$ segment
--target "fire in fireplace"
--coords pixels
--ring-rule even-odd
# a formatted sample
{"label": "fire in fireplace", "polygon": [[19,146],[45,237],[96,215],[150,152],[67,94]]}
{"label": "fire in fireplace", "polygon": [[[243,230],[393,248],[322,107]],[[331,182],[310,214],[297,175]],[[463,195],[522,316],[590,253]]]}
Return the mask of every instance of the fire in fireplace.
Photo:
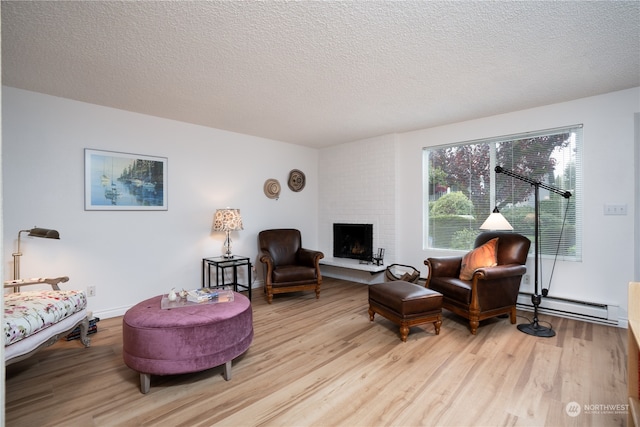
{"label": "fire in fireplace", "polygon": [[339,258],[348,258],[362,260],[371,261],[373,253],[373,224],[333,224],[334,251],[333,256]]}

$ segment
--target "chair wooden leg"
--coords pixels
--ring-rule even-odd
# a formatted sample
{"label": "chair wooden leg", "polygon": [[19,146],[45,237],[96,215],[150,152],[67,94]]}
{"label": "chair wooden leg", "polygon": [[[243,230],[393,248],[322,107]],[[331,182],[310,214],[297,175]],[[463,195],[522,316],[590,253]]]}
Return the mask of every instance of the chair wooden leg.
{"label": "chair wooden leg", "polygon": [[267,285],[264,289],[266,296],[268,304],[271,304],[273,300],[273,295],[271,286]]}
{"label": "chair wooden leg", "polygon": [[441,326],[442,324],[441,317],[439,317],[438,320],[437,320],[434,322],[435,332],[436,335],[439,335]]}
{"label": "chair wooden leg", "polygon": [[516,308],[515,306],[511,308],[510,315],[510,320],[511,324],[515,324],[516,322]]}
{"label": "chair wooden leg", "polygon": [[472,304],[469,309],[469,320],[471,333],[472,335],[476,335],[479,325],[480,311],[478,307]]}
{"label": "chair wooden leg", "polygon": [[477,334],[477,330],[479,326],[479,321],[477,318],[474,318],[470,319],[470,330],[472,335],[476,335]]}
{"label": "chair wooden leg", "polygon": [[369,307],[368,312],[370,320],[370,321],[374,321],[375,312],[373,311],[371,307]]}

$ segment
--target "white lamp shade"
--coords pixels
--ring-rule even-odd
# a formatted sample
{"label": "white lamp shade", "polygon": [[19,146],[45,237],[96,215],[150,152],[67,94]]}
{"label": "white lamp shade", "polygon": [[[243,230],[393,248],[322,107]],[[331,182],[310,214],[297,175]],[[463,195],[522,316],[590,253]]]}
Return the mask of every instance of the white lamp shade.
{"label": "white lamp shade", "polygon": [[480,227],[481,230],[496,230],[500,231],[505,230],[513,230],[513,228],[506,218],[501,214],[496,207],[494,210]]}

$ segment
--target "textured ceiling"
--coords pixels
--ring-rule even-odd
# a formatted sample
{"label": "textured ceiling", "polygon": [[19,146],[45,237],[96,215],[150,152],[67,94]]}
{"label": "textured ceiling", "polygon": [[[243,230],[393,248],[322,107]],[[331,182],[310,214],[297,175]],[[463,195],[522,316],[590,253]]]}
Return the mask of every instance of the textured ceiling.
{"label": "textured ceiling", "polygon": [[640,86],[640,1],[572,2],[301,1],[121,2],[2,1],[2,77],[4,85],[126,110],[313,147],[321,147],[389,133],[409,131]]}

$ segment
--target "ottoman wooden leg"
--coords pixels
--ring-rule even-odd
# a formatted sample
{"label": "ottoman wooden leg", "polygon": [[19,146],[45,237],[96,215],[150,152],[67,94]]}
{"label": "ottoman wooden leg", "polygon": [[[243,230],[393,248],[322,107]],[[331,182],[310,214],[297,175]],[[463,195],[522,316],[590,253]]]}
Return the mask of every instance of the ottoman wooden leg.
{"label": "ottoman wooden leg", "polygon": [[224,379],[227,381],[231,380],[231,369],[232,361],[227,361],[224,366],[224,370],[223,375]]}
{"label": "ottoman wooden leg", "polygon": [[401,340],[406,343],[409,332],[409,328],[408,323],[403,321],[400,325],[400,332]]}
{"label": "ottoman wooden leg", "polygon": [[150,389],[150,374],[148,374],[140,373],[140,382],[141,392],[144,394],[148,393]]}
{"label": "ottoman wooden leg", "polygon": [[371,321],[375,320],[374,319],[375,314],[374,310],[370,307],[369,306],[368,312],[370,320]]}
{"label": "ottoman wooden leg", "polygon": [[435,332],[436,335],[439,335],[442,322],[441,320],[441,316],[439,316],[437,320],[434,322]]}

